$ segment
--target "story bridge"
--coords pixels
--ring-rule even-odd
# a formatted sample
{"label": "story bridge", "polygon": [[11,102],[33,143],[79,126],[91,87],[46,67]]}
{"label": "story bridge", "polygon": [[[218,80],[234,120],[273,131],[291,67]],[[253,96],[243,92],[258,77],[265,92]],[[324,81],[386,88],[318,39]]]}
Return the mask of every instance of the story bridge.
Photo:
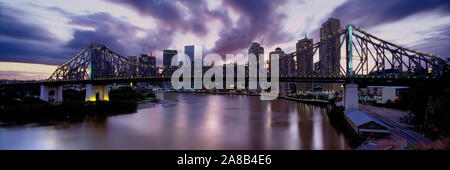
{"label": "story bridge", "polygon": [[[353,25],[349,25],[316,43],[300,48],[294,52],[281,56],[289,60],[300,59],[308,55],[314,56],[322,48],[326,47],[330,42],[337,43],[337,50],[344,55],[345,62],[342,66],[339,62],[335,62],[334,69],[325,73],[296,73],[277,77],[280,82],[330,82],[366,84],[409,85],[412,83],[425,82],[431,82],[439,80],[448,72],[448,65],[442,58],[429,54],[400,46],[389,42],[368,33]],[[122,56],[103,45],[89,44],[88,46],[56,69],[49,79],[36,82],[27,82],[0,84],[1,86],[41,85],[40,98],[48,102],[48,92],[53,91],[56,97],[56,102],[62,102],[63,85],[72,84],[86,84],[86,101],[99,100],[109,100],[109,88],[108,84],[145,81],[152,82],[170,81],[172,72],[178,67],[159,67],[134,62],[128,58]],[[351,85],[353,90],[358,86]],[[248,73],[245,78],[248,82]],[[268,75],[268,79],[273,78]]]}

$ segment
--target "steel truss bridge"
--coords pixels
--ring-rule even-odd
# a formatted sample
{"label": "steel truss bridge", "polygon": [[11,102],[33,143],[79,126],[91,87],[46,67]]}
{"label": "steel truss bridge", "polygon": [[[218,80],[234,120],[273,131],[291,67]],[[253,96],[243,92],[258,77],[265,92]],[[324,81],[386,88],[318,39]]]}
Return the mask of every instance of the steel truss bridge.
{"label": "steel truss bridge", "polygon": [[[320,74],[317,76],[328,77],[364,78],[403,79],[425,79],[436,78],[441,76],[448,71],[448,64],[441,58],[433,55],[403,47],[386,41],[368,33],[353,25],[349,25],[316,43],[306,46],[286,55],[291,62],[295,57],[304,56],[309,51],[313,53],[308,55],[314,56],[317,52],[321,48],[332,42],[339,42],[338,47],[335,51],[340,52],[343,48],[345,60],[345,65],[341,65],[339,59],[333,67],[337,69],[334,73],[328,74]],[[298,78],[314,77],[314,75],[308,75],[299,73]]]}
{"label": "steel truss bridge", "polygon": [[[280,57],[286,57],[291,61],[296,57],[305,55],[305,52],[309,51],[313,53],[308,55],[314,56],[320,48],[333,41],[338,43],[339,51],[344,51],[345,63],[346,64],[342,65],[337,61],[335,67],[338,71],[334,73],[316,74],[296,74],[289,76],[280,75],[279,80],[282,82],[346,82],[350,81],[375,83],[380,82],[398,82],[401,84],[407,84],[412,82],[437,80],[445,74],[448,70],[448,65],[442,58],[396,45],[368,33],[351,24],[332,34],[316,43],[305,46],[292,53],[289,53]],[[146,81],[170,81],[170,75],[177,67],[162,68],[138,63],[120,55],[104,45],[90,44],[88,46],[62,65],[58,66],[57,70],[51,75],[49,79],[38,82],[23,82],[17,84],[43,84],[50,85],[73,84],[112,83]]]}

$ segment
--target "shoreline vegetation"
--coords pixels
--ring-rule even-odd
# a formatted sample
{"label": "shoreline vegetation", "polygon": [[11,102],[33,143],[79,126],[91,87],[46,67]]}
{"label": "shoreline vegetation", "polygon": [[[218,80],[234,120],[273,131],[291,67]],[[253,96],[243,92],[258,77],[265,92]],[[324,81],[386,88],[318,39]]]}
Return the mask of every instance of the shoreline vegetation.
{"label": "shoreline vegetation", "polygon": [[81,121],[88,117],[94,117],[98,116],[103,117],[114,115],[135,113],[137,109],[150,107],[154,105],[147,103],[155,103],[159,101],[153,93],[153,92],[144,90],[138,91],[135,90],[130,87],[121,87],[116,89],[112,89],[110,93],[110,101],[97,101],[93,102],[89,101],[84,101],[84,91],[66,90],[64,93],[65,101],[61,103],[53,103],[43,101],[37,98],[29,97],[25,97],[19,100],[11,97],[3,96],[0,99],[0,124],[15,124],[38,123],[43,123],[55,121]]}

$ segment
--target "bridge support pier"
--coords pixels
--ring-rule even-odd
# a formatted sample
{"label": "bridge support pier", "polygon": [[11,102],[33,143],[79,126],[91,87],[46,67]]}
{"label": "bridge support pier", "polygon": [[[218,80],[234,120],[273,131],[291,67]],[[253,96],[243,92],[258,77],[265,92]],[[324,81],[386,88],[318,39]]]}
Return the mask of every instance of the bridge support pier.
{"label": "bridge support pier", "polygon": [[96,101],[97,99],[100,101],[109,101],[109,85],[98,85],[86,84],[86,96],[85,101]]}
{"label": "bridge support pier", "polygon": [[[63,102],[63,86],[49,86],[41,85],[40,88],[40,99],[44,101],[50,101],[59,103]],[[51,94],[49,93],[53,91],[54,100],[49,100],[50,95]]]}
{"label": "bridge support pier", "polygon": [[358,88],[357,90],[358,85],[353,83],[348,83],[350,84],[346,84],[344,88],[344,105],[346,110],[349,109],[359,109],[358,98]]}

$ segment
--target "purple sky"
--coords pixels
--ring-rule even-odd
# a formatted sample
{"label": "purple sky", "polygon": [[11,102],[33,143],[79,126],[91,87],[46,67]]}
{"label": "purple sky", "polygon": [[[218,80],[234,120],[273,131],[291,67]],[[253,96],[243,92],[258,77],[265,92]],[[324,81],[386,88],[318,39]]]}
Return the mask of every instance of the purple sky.
{"label": "purple sky", "polygon": [[184,45],[201,45],[206,52],[216,52],[220,54],[244,52],[253,41],[260,42],[268,53],[279,46],[288,53],[294,51],[296,41],[304,37],[305,33],[317,41],[320,24],[329,17],[341,18],[341,26],[353,24],[385,40],[407,47],[448,58],[450,54],[450,0],[429,0],[425,1],[413,0],[335,0],[228,0],[224,1],[186,0],[87,0],[68,1],[36,0],[31,1],[21,0],[0,0],[0,62],[20,62],[59,65],[73,56],[90,42],[104,44],[125,56],[138,54],[143,49],[151,49],[161,64],[162,50],[167,49],[183,50]]}

